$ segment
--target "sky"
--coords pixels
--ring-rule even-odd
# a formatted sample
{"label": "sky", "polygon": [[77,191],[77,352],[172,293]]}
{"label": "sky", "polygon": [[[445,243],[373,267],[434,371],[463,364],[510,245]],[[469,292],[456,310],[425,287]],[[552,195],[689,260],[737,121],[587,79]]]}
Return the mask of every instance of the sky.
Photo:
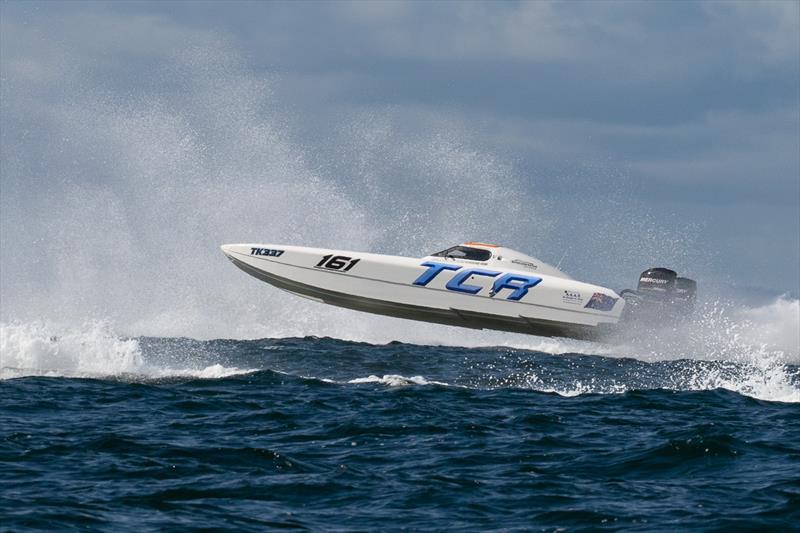
{"label": "sky", "polygon": [[181,301],[181,309],[206,305],[223,292],[204,294],[183,267],[191,263],[202,286],[237,283],[212,244],[252,240],[423,255],[462,240],[492,240],[559,264],[577,278],[629,287],[647,266],[672,266],[702,284],[800,294],[800,3],[786,2],[16,2],[0,3],[0,290],[3,319],[46,314],[117,315],[130,324],[149,324],[147,317],[169,315],[169,301]]}

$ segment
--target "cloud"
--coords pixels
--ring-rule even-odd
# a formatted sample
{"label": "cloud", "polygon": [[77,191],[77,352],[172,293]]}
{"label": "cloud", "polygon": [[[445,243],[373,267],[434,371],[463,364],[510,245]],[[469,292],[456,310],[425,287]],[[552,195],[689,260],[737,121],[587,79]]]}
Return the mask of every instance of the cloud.
{"label": "cloud", "polygon": [[368,54],[376,53],[383,57],[402,60],[443,61],[462,60],[467,61],[499,59],[503,60],[552,61],[574,58],[578,52],[573,33],[579,30],[557,14],[557,5],[549,2],[531,2],[494,4],[477,2],[426,4],[386,2],[372,3],[350,2],[332,6],[333,16],[363,32],[362,39],[369,42]]}
{"label": "cloud", "polygon": [[716,17],[739,31],[743,37],[740,41],[749,46],[753,56],[762,63],[768,66],[780,68],[797,68],[800,60],[800,3],[788,1],[775,0],[763,2],[744,2],[708,3],[704,7]]}

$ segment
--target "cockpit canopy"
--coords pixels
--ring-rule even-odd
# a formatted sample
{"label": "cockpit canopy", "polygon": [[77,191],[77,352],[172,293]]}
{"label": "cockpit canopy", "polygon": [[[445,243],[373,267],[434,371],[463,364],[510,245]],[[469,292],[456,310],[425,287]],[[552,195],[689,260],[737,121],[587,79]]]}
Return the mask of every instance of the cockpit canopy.
{"label": "cockpit canopy", "polygon": [[546,275],[568,279],[572,278],[556,268],[534,257],[500,246],[475,242],[467,242],[459,245],[454,246],[433,254],[429,257],[438,257],[457,262],[464,262],[472,264],[479,263],[509,270],[518,270],[534,272]]}
{"label": "cockpit canopy", "polygon": [[492,258],[492,252],[486,249],[472,247],[465,245],[458,245],[431,255],[437,257],[444,257],[450,259],[462,259],[470,261],[486,262]]}

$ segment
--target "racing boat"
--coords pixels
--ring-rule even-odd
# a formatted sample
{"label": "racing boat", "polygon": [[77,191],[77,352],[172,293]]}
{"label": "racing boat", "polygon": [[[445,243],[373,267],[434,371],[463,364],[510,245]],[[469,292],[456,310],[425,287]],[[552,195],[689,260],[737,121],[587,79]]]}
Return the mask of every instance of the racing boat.
{"label": "racing boat", "polygon": [[338,250],[268,244],[229,244],[221,246],[222,251],[239,268],[258,279],[297,295],[328,304],[376,314],[463,327],[597,340],[613,332],[621,321],[631,320],[626,307],[636,310],[634,318],[645,316],[661,319],[671,313],[678,317],[693,304],[695,286],[693,281],[678,277],[674,271],[662,268],[650,268],[641,275],[637,290],[617,292],[608,288],[575,280],[557,268],[531,256],[500,246],[476,242],[467,242],[421,258],[416,258]]}

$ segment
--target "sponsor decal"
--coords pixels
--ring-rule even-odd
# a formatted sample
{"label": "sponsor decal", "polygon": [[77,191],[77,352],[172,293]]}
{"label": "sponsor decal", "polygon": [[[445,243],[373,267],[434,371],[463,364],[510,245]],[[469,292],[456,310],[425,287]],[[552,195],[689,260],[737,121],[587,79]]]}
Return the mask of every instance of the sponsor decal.
{"label": "sponsor decal", "polygon": [[257,248],[253,247],[251,250],[251,255],[260,256],[266,256],[279,257],[285,252],[282,250],[261,248]]}
{"label": "sponsor decal", "polygon": [[462,270],[462,266],[433,262],[424,262],[420,265],[427,268],[412,284],[425,287],[441,273],[445,271],[456,272],[445,285],[446,290],[476,295],[482,291],[483,287],[466,283],[476,276],[492,278],[496,278],[489,292],[489,297],[493,297],[501,291],[507,289],[512,291],[505,296],[507,300],[518,301],[526,295],[529,289],[534,287],[543,280],[539,277],[504,273],[496,271],[473,268],[467,268]]}
{"label": "sponsor decal", "polygon": [[579,292],[567,290],[563,290],[562,301],[566,303],[575,305],[579,305],[583,302],[583,298]]}
{"label": "sponsor decal", "polygon": [[666,279],[656,278],[652,278],[648,277],[646,278],[640,278],[640,282],[654,283],[657,284],[665,284],[669,283],[670,280]]}
{"label": "sponsor decal", "polygon": [[593,295],[584,307],[603,311],[611,311],[615,304],[618,299],[609,296],[601,293],[594,293]]}
{"label": "sponsor decal", "polygon": [[315,266],[315,268],[321,268],[343,272],[346,272],[352,269],[360,260],[360,258],[351,258],[351,257],[328,254],[330,255],[323,256],[319,262]]}
{"label": "sponsor decal", "polygon": [[538,265],[534,264],[534,263],[522,260],[517,259],[513,259],[511,262],[514,264],[517,264],[523,266],[532,270],[536,270],[538,269]]}

